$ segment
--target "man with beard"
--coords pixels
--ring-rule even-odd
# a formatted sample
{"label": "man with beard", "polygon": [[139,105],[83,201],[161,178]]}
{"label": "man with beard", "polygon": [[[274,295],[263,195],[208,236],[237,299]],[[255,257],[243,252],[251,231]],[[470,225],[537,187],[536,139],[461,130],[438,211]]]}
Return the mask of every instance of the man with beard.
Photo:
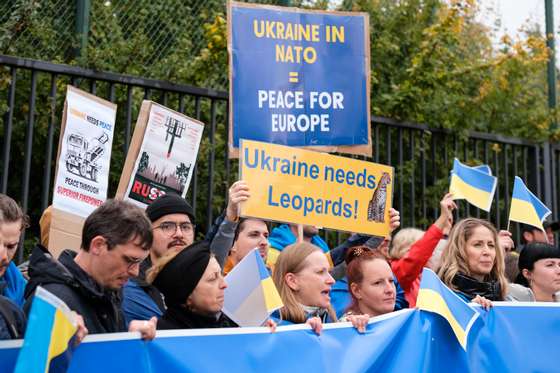
{"label": "man with beard", "polygon": [[165,305],[163,297],[157,288],[146,282],[146,273],[158,259],[170,252],[177,252],[192,244],[194,240],[195,227],[193,209],[181,196],[169,193],[158,198],[147,207],[146,212],[152,224],[153,240],[149,256],[140,264],[140,272],[138,276],[129,280],[123,289],[123,312],[127,321],[134,320],[148,320],[155,316],[159,318],[165,310]]}

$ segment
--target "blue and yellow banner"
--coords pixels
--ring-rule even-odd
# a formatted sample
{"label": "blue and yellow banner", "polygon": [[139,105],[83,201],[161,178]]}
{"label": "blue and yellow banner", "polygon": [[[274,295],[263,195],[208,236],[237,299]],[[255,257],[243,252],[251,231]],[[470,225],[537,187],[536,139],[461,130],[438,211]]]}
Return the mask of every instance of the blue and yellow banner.
{"label": "blue and yellow banner", "polygon": [[491,206],[496,188],[497,184],[497,178],[491,175],[490,168],[486,165],[475,167],[470,167],[461,163],[458,159],[455,158],[451,174],[451,178],[449,192],[454,194],[453,199],[464,199],[475,206],[486,211],[490,211]]}
{"label": "blue and yellow banner", "polygon": [[393,190],[393,168],[389,166],[302,149],[247,140],[242,140],[240,158],[240,178],[248,183],[251,197],[241,205],[241,215],[277,221],[321,226],[327,228],[384,237],[390,233],[389,211],[391,207]]}
{"label": "blue and yellow banner", "polygon": [[15,369],[15,373],[38,372],[65,372],[69,364],[72,353],[72,339],[77,329],[75,317],[68,308],[65,303],[51,293],[38,286],[34,296],[22,348],[19,355]]}
{"label": "blue and yellow banner", "polygon": [[544,231],[543,222],[551,213],[547,206],[542,203],[526,186],[521,178],[515,175],[514,182],[514,186],[511,201],[509,220],[530,225],[535,227]]}
{"label": "blue and yellow banner", "polygon": [[[362,335],[347,323],[326,324],[319,337],[306,325],[282,326],[273,334],[266,328],[239,328],[192,330],[158,331],[157,337],[152,342],[143,342],[136,334],[126,333],[89,336],[76,350],[69,369],[70,373],[116,373],[129,372],[142,373],[165,372],[291,372],[295,371],[328,373],[389,372],[426,372],[435,373],[466,372],[480,373],[509,372],[558,372],[557,352],[559,343],[560,306],[553,303],[515,303],[496,302],[489,312],[481,310],[480,322],[476,322],[470,333],[467,350],[462,348],[447,321],[438,315],[413,309],[395,312],[372,319]],[[13,372],[20,342],[0,342],[0,372]]]}
{"label": "blue and yellow banner", "polygon": [[267,6],[234,2],[228,2],[228,49],[230,56],[230,150],[234,155],[240,146],[240,139],[247,139],[293,146],[327,147],[332,150],[371,155],[371,144],[369,114],[369,21],[367,13],[313,11],[294,8]]}
{"label": "blue and yellow banner", "polygon": [[462,347],[466,349],[468,336],[470,330],[476,320],[479,316],[478,312],[466,303],[442,283],[438,276],[430,269],[424,268],[422,273],[421,282],[416,307],[422,310],[432,312],[438,314],[448,321],[454,333]]}

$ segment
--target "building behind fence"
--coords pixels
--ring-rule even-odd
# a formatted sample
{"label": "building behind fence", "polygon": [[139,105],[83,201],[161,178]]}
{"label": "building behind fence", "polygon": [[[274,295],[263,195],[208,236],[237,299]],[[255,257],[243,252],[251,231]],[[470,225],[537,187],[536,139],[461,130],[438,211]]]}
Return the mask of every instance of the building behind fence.
{"label": "building behind fence", "polygon": [[[227,92],[117,74],[101,72],[64,65],[0,55],[0,108],[4,114],[3,119],[0,191],[14,197],[31,216],[34,227],[28,237],[38,233],[36,226],[41,213],[51,202],[58,140],[66,86],[70,84],[116,103],[118,107],[112,154],[109,197],[114,196],[142,99],[150,99],[205,122],[205,129],[195,172],[187,196],[194,207],[200,234],[204,233],[225,206],[228,187],[237,177],[238,162],[227,157],[228,121],[228,96]],[[449,174],[454,157],[472,164],[488,163],[499,181],[492,209],[489,214],[461,201],[457,217],[476,216],[492,220],[499,229],[506,229],[513,178],[516,174],[527,180],[529,186],[553,211],[553,218],[559,218],[558,184],[560,148],[558,144],[546,143],[536,144],[520,139],[481,133],[453,133],[447,130],[430,128],[422,124],[397,122],[387,118],[373,117],[371,122],[374,148],[373,161],[392,165],[396,170],[393,204],[401,213],[403,227],[412,226],[427,227],[438,215],[438,202],[448,188]],[[341,240],[342,234],[335,232],[324,232],[331,244]],[[519,238],[518,226],[514,225],[515,238]],[[24,250],[19,250],[18,261],[24,257]],[[26,241],[26,250],[32,243],[30,239]]]}

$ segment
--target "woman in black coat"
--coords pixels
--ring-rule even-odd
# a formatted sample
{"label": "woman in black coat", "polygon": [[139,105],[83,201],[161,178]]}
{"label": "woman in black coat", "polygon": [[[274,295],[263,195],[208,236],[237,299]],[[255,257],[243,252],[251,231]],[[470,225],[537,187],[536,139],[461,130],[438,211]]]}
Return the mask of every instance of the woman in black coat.
{"label": "woman in black coat", "polygon": [[210,251],[208,242],[204,241],[194,244],[177,253],[173,253],[164,257],[158,262],[154,266],[148,274],[148,281],[152,282],[164,296],[167,309],[163,315],[158,321],[157,329],[184,329],[207,328],[235,327],[239,326],[222,313],[224,301],[224,291],[227,286],[222,273],[220,265]]}

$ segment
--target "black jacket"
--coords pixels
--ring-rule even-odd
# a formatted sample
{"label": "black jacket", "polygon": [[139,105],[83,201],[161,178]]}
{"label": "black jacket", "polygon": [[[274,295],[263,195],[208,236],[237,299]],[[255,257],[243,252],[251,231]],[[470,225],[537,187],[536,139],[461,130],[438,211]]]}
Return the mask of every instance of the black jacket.
{"label": "black jacket", "polygon": [[90,334],[120,332],[127,331],[121,308],[121,296],[119,292],[104,289],[91,278],[74,260],[76,253],[67,249],[62,252],[57,262],[44,247],[38,245],[34,249],[31,256],[29,267],[29,272],[30,279],[26,287],[25,296],[27,300],[23,309],[28,313],[33,294],[37,286],[41,286],[58,297],[66,303],[70,309],[75,311],[83,317],[86,326]]}
{"label": "black jacket", "polygon": [[215,328],[238,327],[238,325],[222,313],[217,317],[199,315],[187,310],[188,309],[178,306],[170,306],[158,321],[157,326],[157,330],[166,329],[187,329],[210,328]]}

